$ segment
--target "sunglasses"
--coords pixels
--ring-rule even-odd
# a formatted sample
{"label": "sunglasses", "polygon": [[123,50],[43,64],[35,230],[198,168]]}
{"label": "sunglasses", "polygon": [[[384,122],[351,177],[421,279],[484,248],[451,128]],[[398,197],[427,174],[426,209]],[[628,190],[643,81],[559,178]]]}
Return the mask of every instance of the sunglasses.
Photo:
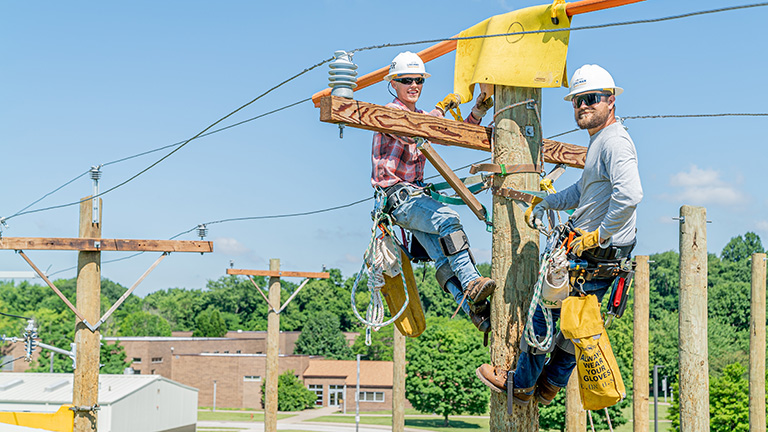
{"label": "sunglasses", "polygon": [[415,78],[409,77],[406,77],[402,78],[393,78],[392,81],[394,81],[407,85],[411,85],[409,84],[416,83],[417,85],[421,85],[424,83],[425,79],[426,78],[420,77]]}
{"label": "sunglasses", "polygon": [[580,107],[583,102],[588,106],[590,106],[601,102],[603,96],[607,98],[612,95],[609,93],[599,93],[591,93],[581,94],[573,97],[572,100],[573,107],[576,108]]}

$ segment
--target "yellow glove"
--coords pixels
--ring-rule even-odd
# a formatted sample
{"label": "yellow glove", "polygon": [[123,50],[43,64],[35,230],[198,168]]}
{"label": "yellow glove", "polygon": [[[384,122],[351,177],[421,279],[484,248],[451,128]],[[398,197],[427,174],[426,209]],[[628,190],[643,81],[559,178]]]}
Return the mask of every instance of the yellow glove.
{"label": "yellow glove", "polygon": [[[445,114],[454,109],[458,109],[460,102],[460,95],[453,93],[447,95],[444,99],[436,104],[436,108],[440,109],[444,114]],[[458,114],[452,112],[455,118]],[[460,112],[458,115],[460,120]]]}
{"label": "yellow glove", "polygon": [[579,228],[575,228],[575,231],[580,235],[571,243],[572,251],[573,253],[580,257],[585,250],[592,249],[599,246],[600,242],[599,232],[599,228],[591,232],[588,232],[584,230]]}
{"label": "yellow glove", "polygon": [[[530,227],[534,229],[539,229],[536,223],[536,218],[532,218],[534,208],[543,201],[542,198],[534,197],[531,204],[525,212],[524,217],[526,224]],[[546,209],[540,213],[543,214]],[[539,217],[539,222],[541,222],[540,219]],[[536,213],[539,214],[539,212]]]}

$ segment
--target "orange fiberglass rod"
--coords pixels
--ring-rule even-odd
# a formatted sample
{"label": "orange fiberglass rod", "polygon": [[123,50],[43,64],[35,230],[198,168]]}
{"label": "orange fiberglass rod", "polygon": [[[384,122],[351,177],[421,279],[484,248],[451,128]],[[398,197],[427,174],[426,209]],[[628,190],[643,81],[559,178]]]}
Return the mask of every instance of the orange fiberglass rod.
{"label": "orange fiberglass rod", "polygon": [[[611,8],[639,2],[644,0],[583,0],[566,4],[566,12],[569,17],[580,14]],[[457,46],[457,40],[447,40],[438,43],[417,53],[422,60],[426,63],[439,57],[455,50]],[[362,89],[382,81],[389,71],[389,66],[387,66],[364,75],[357,79],[357,86],[354,91]],[[320,98],[330,95],[332,88],[327,88],[312,95],[312,100],[315,106],[319,108]]]}

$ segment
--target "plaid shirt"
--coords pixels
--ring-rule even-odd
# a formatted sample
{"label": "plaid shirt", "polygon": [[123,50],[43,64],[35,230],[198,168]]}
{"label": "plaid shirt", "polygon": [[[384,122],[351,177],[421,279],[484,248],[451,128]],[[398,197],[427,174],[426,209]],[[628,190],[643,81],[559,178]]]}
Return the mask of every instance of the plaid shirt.
{"label": "plaid shirt", "polygon": [[[394,185],[400,182],[404,182],[414,185],[423,181],[426,158],[417,148],[417,144],[413,138],[376,132],[373,137],[372,158],[372,175],[371,182],[374,187],[378,186],[384,188]],[[400,100],[396,99],[385,106],[391,108],[409,110]],[[436,108],[428,113],[417,108],[416,112],[442,118],[444,113]],[[474,124],[479,124],[481,120],[476,120],[473,115],[468,115],[464,122]]]}

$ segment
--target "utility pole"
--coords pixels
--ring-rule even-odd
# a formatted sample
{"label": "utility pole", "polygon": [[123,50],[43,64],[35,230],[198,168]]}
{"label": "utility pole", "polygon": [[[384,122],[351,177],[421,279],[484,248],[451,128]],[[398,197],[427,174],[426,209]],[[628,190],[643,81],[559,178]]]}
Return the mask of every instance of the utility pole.
{"label": "utility pole", "polygon": [[649,397],[648,393],[649,385],[648,381],[649,363],[649,263],[649,257],[644,255],[635,256],[636,266],[634,297],[633,362],[633,431],[649,431],[648,411]]}
{"label": "utility pole", "polygon": [[[280,294],[281,288],[279,276],[271,276],[269,280],[269,301],[271,308],[268,313],[268,324],[267,347],[266,370],[265,401],[265,432],[277,432],[278,383],[279,372],[278,367],[279,345],[279,315],[277,312],[280,307]],[[270,259],[270,271],[276,272],[280,271],[280,259]]]}
{"label": "utility pole", "polygon": [[[508,370],[514,369],[517,361],[519,341],[523,333],[539,267],[539,232],[527,226],[524,221],[523,212],[513,201],[501,196],[493,196],[492,277],[496,282],[497,288],[492,298],[490,352],[492,365]],[[497,85],[495,89],[495,112],[499,113],[496,122],[493,153],[493,161],[497,164],[539,164],[542,140],[541,129],[535,110],[540,109],[541,89],[503,86]],[[507,415],[507,404],[506,395],[492,392],[490,407],[490,430],[494,432],[507,431],[538,431],[538,412],[536,403],[531,403],[525,408],[516,407],[512,415]],[[539,190],[538,176],[534,173],[519,173],[511,175],[494,177],[493,186],[497,188],[511,188],[517,190]],[[537,104],[525,104],[499,112],[510,105],[530,99],[536,100]],[[522,133],[527,129],[532,133],[526,136]]]}
{"label": "utility pole", "polygon": [[392,409],[393,414],[392,419],[392,432],[404,432],[404,421],[405,387],[406,337],[400,332],[397,326],[393,326],[394,343],[393,358],[393,386]]}
{"label": "utility pole", "polygon": [[[279,367],[279,315],[311,278],[327,279],[331,275],[327,272],[312,272],[280,271],[280,259],[270,259],[270,269],[267,271],[227,268],[226,275],[247,275],[269,307],[268,318],[265,389],[264,400],[265,409],[264,432],[277,432],[278,387]],[[299,277],[306,278],[281,307],[281,277]],[[269,285],[268,298],[261,290],[251,276],[269,276]]]}
{"label": "utility pole", "polygon": [[680,209],[680,238],[679,247],[680,253],[679,316],[680,414],[680,431],[709,431],[709,386],[707,332],[707,273],[708,269],[706,227],[706,208],[696,207],[684,205]]}
{"label": "utility pole", "polygon": [[[98,406],[98,379],[100,366],[100,330],[91,331],[82,320],[77,320],[76,325],[75,341],[76,347],[76,361],[77,367],[74,372],[73,386],[74,424],[74,432],[88,432],[97,430],[97,411],[93,408]],[[94,323],[100,320],[101,291],[101,251],[79,251],[78,256],[78,266],[76,307],[90,323]],[[80,204],[79,238],[101,238],[101,211],[102,207],[100,198],[98,198],[98,215],[92,214],[92,203],[84,198]]]}
{"label": "utility pole", "polygon": [[749,374],[749,432],[766,431],[765,371],[766,361],[766,329],[765,325],[766,319],[766,253],[754,253],[752,257],[751,300],[750,339]]}
{"label": "utility pole", "polygon": [[570,378],[566,387],[566,409],[565,432],[584,432],[587,426],[586,423],[586,411],[583,407],[580,394],[578,373],[572,373]]}
{"label": "utility pole", "polygon": [[356,393],[355,400],[356,404],[355,417],[355,431],[358,432],[359,430],[360,415],[359,410],[360,383],[360,363],[362,355],[357,353],[356,357],[357,363],[356,361],[357,370],[356,368],[357,373],[356,378]]}

